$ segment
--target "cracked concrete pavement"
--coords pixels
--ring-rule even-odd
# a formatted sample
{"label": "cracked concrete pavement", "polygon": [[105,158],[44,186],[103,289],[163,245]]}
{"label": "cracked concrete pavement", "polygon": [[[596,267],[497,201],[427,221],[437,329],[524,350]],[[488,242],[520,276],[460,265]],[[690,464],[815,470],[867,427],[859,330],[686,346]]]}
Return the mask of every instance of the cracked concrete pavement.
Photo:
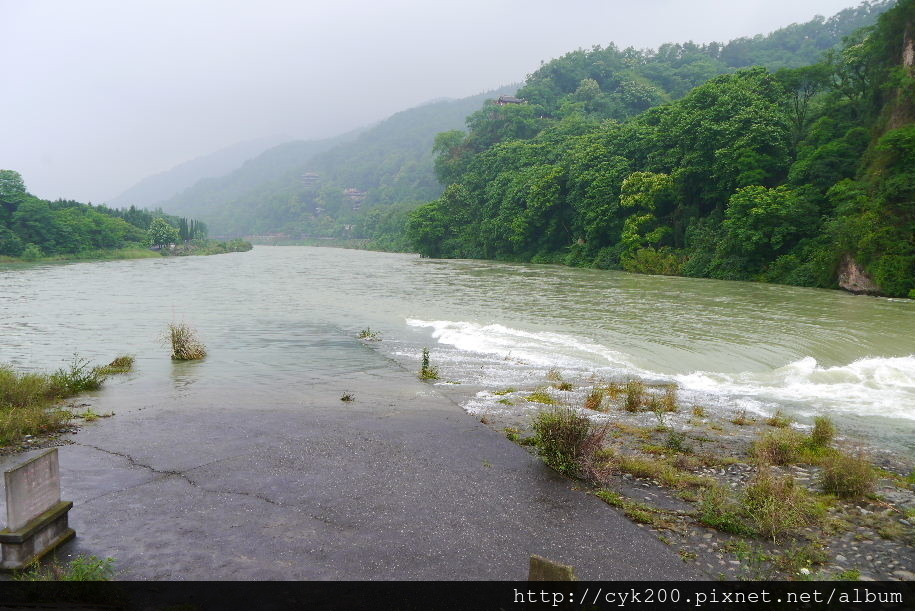
{"label": "cracked concrete pavement", "polygon": [[[63,497],[74,502],[70,521],[78,537],[60,549],[59,557],[81,553],[115,557],[120,579],[324,579],[525,580],[529,555],[536,554],[574,566],[582,579],[705,579],[653,536],[466,413],[431,387],[379,356],[376,367],[331,378],[307,380],[299,398],[238,383],[161,396],[129,384],[114,386],[95,398],[96,412],[115,411],[116,416],[87,424],[60,449]],[[26,456],[18,454],[0,461],[4,470]],[[344,388],[357,396],[351,404],[339,400]]]}

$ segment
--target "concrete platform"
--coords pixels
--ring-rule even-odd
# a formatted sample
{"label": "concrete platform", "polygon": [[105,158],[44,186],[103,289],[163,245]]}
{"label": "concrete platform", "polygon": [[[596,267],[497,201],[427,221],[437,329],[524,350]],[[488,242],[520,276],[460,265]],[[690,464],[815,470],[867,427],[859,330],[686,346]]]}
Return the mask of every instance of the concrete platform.
{"label": "concrete platform", "polygon": [[[191,579],[524,580],[532,553],[572,566],[581,580],[707,579],[647,532],[472,417],[427,385],[378,355],[378,368],[327,379],[309,379],[295,400],[236,385],[204,394],[180,393],[167,400],[152,396],[119,410],[116,403],[125,400],[129,387],[104,392],[96,412],[114,408],[116,416],[88,424],[60,450],[62,493],[74,502],[69,522],[79,535],[57,553],[114,556],[120,579]],[[356,394],[354,403],[340,401],[343,389]],[[1,469],[22,457],[0,460]]]}

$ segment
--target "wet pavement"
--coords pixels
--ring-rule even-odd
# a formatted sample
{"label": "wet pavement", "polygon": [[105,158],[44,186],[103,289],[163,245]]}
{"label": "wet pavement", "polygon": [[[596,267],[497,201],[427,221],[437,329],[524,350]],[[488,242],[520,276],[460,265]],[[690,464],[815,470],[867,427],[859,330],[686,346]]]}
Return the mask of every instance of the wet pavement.
{"label": "wet pavement", "polygon": [[[87,424],[60,451],[63,498],[75,502],[69,518],[78,538],[59,549],[58,558],[79,554],[115,557],[119,579],[289,579],[526,580],[529,556],[534,553],[575,567],[579,578],[595,580],[706,579],[650,534],[481,423],[425,383],[379,357],[379,367],[341,377],[308,380],[306,395],[293,401],[236,386],[207,394],[207,402],[174,399],[164,405],[152,395],[146,408],[116,409],[116,416]],[[103,394],[99,412],[118,400],[118,389]],[[27,455],[2,458],[0,468],[7,468]],[[356,395],[353,403],[339,400],[344,389]]]}

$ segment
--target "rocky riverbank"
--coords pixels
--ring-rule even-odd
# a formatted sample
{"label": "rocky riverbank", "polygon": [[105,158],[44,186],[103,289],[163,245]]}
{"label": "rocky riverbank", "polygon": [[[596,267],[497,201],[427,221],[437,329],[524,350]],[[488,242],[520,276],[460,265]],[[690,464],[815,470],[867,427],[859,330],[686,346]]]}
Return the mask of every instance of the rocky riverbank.
{"label": "rocky riverbank", "polygon": [[[676,551],[684,562],[721,579],[782,579],[915,580],[915,472],[910,458],[875,448],[843,435],[825,418],[814,427],[801,425],[779,413],[767,418],[740,411],[721,413],[678,401],[676,387],[647,385],[637,381],[626,384],[597,380],[565,380],[562,373],[554,370],[538,384],[524,388],[506,388],[496,392],[480,391],[490,401],[497,396],[498,409],[472,409],[482,422],[581,481],[582,493],[597,495]],[[556,458],[556,446],[543,443],[544,431],[565,431],[553,419],[545,424],[543,414],[563,415],[567,427],[585,417],[591,421],[590,436],[573,452],[575,465]],[[859,488],[837,488],[836,469],[860,472]]]}

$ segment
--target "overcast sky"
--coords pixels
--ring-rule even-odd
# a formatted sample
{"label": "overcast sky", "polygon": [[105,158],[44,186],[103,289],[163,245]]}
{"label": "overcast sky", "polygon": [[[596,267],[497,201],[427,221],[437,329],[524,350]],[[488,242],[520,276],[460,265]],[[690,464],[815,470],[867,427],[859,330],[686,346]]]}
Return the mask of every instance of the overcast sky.
{"label": "overcast sky", "polygon": [[33,193],[48,198],[65,197],[98,203],[115,196],[144,177],[240,141],[276,135],[304,138],[328,137],[434,98],[462,97],[521,80],[541,63],[571,50],[614,42],[621,46],[654,47],[665,42],[725,40],[765,32],[821,14],[829,16],[858,0],[425,0],[244,1],[224,0],[27,0],[0,0],[0,51],[3,91],[0,101],[0,168],[18,170]]}

